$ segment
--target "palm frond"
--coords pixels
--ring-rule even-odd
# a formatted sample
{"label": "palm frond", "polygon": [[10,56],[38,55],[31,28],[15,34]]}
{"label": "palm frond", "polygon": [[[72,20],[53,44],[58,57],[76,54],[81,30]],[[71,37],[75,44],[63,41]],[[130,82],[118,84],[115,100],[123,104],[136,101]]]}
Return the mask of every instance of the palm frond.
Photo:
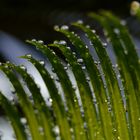
{"label": "palm frond", "polygon": [[[27,42],[38,49],[49,61],[53,69],[52,73],[46,69],[44,62],[40,62],[30,55],[21,56],[21,58],[29,61],[37,70],[41,76],[49,92],[49,99],[50,105],[48,105],[33,77],[28,72],[24,66],[17,66],[11,63],[5,63],[0,66],[0,69],[10,81],[14,88],[18,99],[17,103],[13,104],[5,97],[5,93],[0,92],[0,103],[8,117],[15,132],[16,139],[23,140],[27,139],[30,137],[34,140],[44,140],[48,139],[51,140],[56,139],[69,140],[73,139],[78,140],[110,140],[114,139],[129,140],[138,140],[140,137],[140,84],[140,66],[139,59],[133,40],[125,26],[121,24],[119,19],[110,13],[105,11],[98,15],[91,12],[90,16],[98,21],[103,27],[106,36],[113,49],[118,67],[115,67],[111,60],[111,58],[106,50],[107,44],[104,44],[94,30],[80,22],[75,22],[71,25],[84,32],[95,52],[98,58],[99,62],[96,61],[89,48],[86,44],[76,32],[70,31],[67,25],[65,25],[60,28],[55,25],[55,30],[61,33],[68,38],[74,48],[75,52],[71,49],[65,41],[55,41],[54,43],[46,45],[43,42],[34,40]],[[65,59],[64,61],[52,50],[55,48],[59,49],[62,53]],[[31,94],[31,96],[24,88],[25,84]],[[57,77],[57,82],[52,76],[53,72]],[[73,74],[75,81],[75,87],[71,78]],[[21,118],[25,119],[26,123],[21,122]],[[21,83],[20,78],[24,81],[24,85]],[[58,85],[60,85],[62,90],[59,90]]]}

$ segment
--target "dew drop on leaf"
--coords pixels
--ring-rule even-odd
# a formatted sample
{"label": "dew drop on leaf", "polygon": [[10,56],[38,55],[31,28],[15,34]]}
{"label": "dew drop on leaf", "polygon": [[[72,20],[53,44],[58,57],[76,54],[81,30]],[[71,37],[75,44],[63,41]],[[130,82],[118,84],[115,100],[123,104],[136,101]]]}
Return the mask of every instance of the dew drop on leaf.
{"label": "dew drop on leaf", "polygon": [[56,125],[53,129],[54,132],[56,136],[58,136],[60,132],[58,125],[57,127]]}
{"label": "dew drop on leaf", "polygon": [[107,43],[105,42],[101,44],[104,45],[102,46],[106,48],[107,47]]}
{"label": "dew drop on leaf", "polygon": [[70,28],[66,25],[62,25],[61,28],[63,30],[68,30]]}
{"label": "dew drop on leaf", "polygon": [[48,98],[48,102],[51,103],[53,102],[52,98]]}
{"label": "dew drop on leaf", "polygon": [[71,50],[71,48],[69,47],[66,48],[69,50]]}
{"label": "dew drop on leaf", "polygon": [[92,33],[96,33],[96,30],[92,30]]}
{"label": "dew drop on leaf", "polygon": [[82,66],[82,69],[85,70],[87,68],[84,66]]}
{"label": "dew drop on leaf", "polygon": [[60,43],[56,40],[52,43],[56,44]]}
{"label": "dew drop on leaf", "polygon": [[60,40],[59,43],[61,45],[66,45],[66,41],[64,40]]}
{"label": "dew drop on leaf", "polygon": [[70,128],[70,132],[73,133],[74,132],[73,128]]}
{"label": "dew drop on leaf", "polygon": [[37,40],[35,39],[33,39],[30,41],[34,42]]}
{"label": "dew drop on leaf", "polygon": [[66,66],[65,65],[64,70],[68,70],[68,67]]}
{"label": "dew drop on leaf", "polygon": [[54,79],[54,76],[52,75],[49,77],[52,79]]}
{"label": "dew drop on leaf", "polygon": [[54,28],[54,30],[58,31],[59,30],[60,30],[58,25],[55,25]]}
{"label": "dew drop on leaf", "polygon": [[25,71],[26,69],[27,68],[23,65],[21,65],[20,68]]}
{"label": "dew drop on leaf", "polygon": [[41,125],[38,129],[39,132],[42,136],[44,133],[43,126],[42,128]]}
{"label": "dew drop on leaf", "polygon": [[118,73],[117,78],[120,79],[121,77],[120,73],[119,75]]}
{"label": "dew drop on leaf", "polygon": [[99,63],[96,61],[93,62],[97,65]]}
{"label": "dew drop on leaf", "polygon": [[77,23],[79,24],[83,24],[83,21],[82,20],[78,20]]}
{"label": "dew drop on leaf", "polygon": [[33,57],[32,56],[31,54],[26,54],[25,56],[29,58]]}
{"label": "dew drop on leaf", "polygon": [[88,77],[86,77],[86,79],[89,83],[90,82],[90,78]]}
{"label": "dew drop on leaf", "polygon": [[45,66],[45,62],[42,60],[40,60],[39,63],[43,66]]}
{"label": "dew drop on leaf", "polygon": [[119,34],[120,34],[120,30],[117,28],[115,28],[114,31],[114,33]]}
{"label": "dew drop on leaf", "polygon": [[124,52],[127,56],[128,52],[127,49],[126,51],[125,49]]}
{"label": "dew drop on leaf", "polygon": [[126,21],[124,20],[122,20],[120,21],[121,25],[125,26],[126,25]]}
{"label": "dew drop on leaf", "polygon": [[77,60],[78,63],[83,63],[83,59],[80,58],[78,59]]}
{"label": "dew drop on leaf", "polygon": [[44,42],[42,40],[38,40],[38,43],[43,44]]}
{"label": "dew drop on leaf", "polygon": [[77,89],[76,85],[73,85],[72,87],[75,91]]}
{"label": "dew drop on leaf", "polygon": [[24,117],[20,119],[20,121],[24,126],[27,122],[26,117],[25,119]]}
{"label": "dew drop on leaf", "polygon": [[88,25],[86,25],[86,28],[90,28],[90,26]]}

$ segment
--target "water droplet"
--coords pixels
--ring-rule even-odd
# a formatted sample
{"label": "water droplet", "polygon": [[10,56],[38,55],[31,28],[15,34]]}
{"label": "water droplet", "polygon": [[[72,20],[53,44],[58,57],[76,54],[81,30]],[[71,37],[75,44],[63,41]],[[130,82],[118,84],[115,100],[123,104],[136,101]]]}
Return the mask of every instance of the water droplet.
{"label": "water droplet", "polygon": [[70,132],[73,133],[74,132],[73,128],[70,128]]}
{"label": "water droplet", "polygon": [[66,48],[69,50],[71,50],[71,48],[69,47]]}
{"label": "water droplet", "polygon": [[60,40],[59,43],[61,45],[66,45],[67,44],[65,40]]}
{"label": "water droplet", "polygon": [[42,60],[40,60],[39,63],[43,66],[45,66],[45,62]]}
{"label": "water droplet", "polygon": [[59,31],[60,30],[58,25],[55,25],[54,28],[54,30]]}
{"label": "water droplet", "polygon": [[105,103],[109,102],[107,101],[109,100],[105,99]]}
{"label": "water droplet", "polygon": [[121,77],[120,73],[119,75],[118,73],[117,78],[120,79]]}
{"label": "water droplet", "polygon": [[9,68],[9,66],[8,65],[4,65],[4,68]]}
{"label": "water droplet", "polygon": [[117,129],[113,128],[113,132],[117,132]]}
{"label": "water droplet", "polygon": [[96,30],[92,30],[92,33],[96,33]]}
{"label": "water droplet", "polygon": [[52,98],[48,98],[48,102],[51,103],[53,102]]}
{"label": "water droplet", "polygon": [[138,119],[140,122],[140,117]]}
{"label": "water droplet", "polygon": [[90,28],[90,26],[88,25],[86,25],[86,28]]}
{"label": "water droplet", "polygon": [[27,124],[27,119],[23,117],[23,118],[20,119],[20,121],[23,125]]}
{"label": "water droplet", "polygon": [[74,52],[71,54],[76,55],[76,53]]}
{"label": "water droplet", "polygon": [[65,65],[64,70],[68,70],[68,67],[66,66]]}
{"label": "water droplet", "polygon": [[82,69],[85,70],[87,68],[84,66],[82,66]]}
{"label": "water droplet", "polygon": [[31,54],[26,54],[25,56],[29,58],[33,57],[32,56]]}
{"label": "water droplet", "polygon": [[38,43],[43,44],[45,43],[41,40],[38,40]]}
{"label": "water droplet", "polygon": [[57,54],[53,51],[52,50],[52,54],[56,55]]}
{"label": "water droplet", "polygon": [[36,42],[36,39],[33,39],[30,41],[35,42]]}
{"label": "water droplet", "polygon": [[62,28],[60,29],[64,30],[68,30],[70,28],[66,25],[64,25],[60,27]]}
{"label": "water droplet", "polygon": [[83,21],[82,20],[78,20],[77,23],[79,24],[83,24]]}
{"label": "water droplet", "polygon": [[10,102],[14,102],[14,97],[12,96],[10,96],[9,100]]}
{"label": "water droplet", "polygon": [[114,31],[114,33],[119,34],[120,34],[120,30],[117,28],[115,28]]}
{"label": "water droplet", "polygon": [[56,136],[58,136],[60,132],[58,125],[57,127],[56,125],[53,129],[54,132]]}
{"label": "water droplet", "polygon": [[52,43],[57,44],[58,44],[60,43],[56,40]]}
{"label": "water droplet", "polygon": [[83,63],[83,59],[82,58],[78,58],[80,59],[77,59],[78,64],[79,63]]}
{"label": "water droplet", "polygon": [[86,77],[86,79],[89,83],[90,82],[90,78],[88,77]]}
{"label": "water droplet", "polygon": [[73,85],[72,87],[75,91],[77,89],[76,85]]}
{"label": "water droplet", "polygon": [[107,43],[105,42],[101,44],[104,45],[102,46],[106,48],[107,47]]}
{"label": "water droplet", "polygon": [[96,61],[93,62],[97,65],[99,63]]}
{"label": "water droplet", "polygon": [[26,67],[23,65],[21,65],[20,68],[25,71],[26,71]]}
{"label": "water droplet", "polygon": [[43,127],[40,126],[38,129],[39,132],[42,136],[44,134],[44,130]]}
{"label": "water droplet", "polygon": [[120,21],[121,25],[125,26],[126,24],[126,20],[122,20]]}
{"label": "water droplet", "polygon": [[115,64],[115,67],[118,68],[118,64]]}
{"label": "water droplet", "polygon": [[127,49],[126,51],[125,49],[124,52],[127,56],[128,52]]}
{"label": "water droplet", "polygon": [[6,64],[10,64],[10,61],[6,61]]}
{"label": "water droplet", "polygon": [[49,77],[52,79],[54,79],[54,76],[52,75]]}

